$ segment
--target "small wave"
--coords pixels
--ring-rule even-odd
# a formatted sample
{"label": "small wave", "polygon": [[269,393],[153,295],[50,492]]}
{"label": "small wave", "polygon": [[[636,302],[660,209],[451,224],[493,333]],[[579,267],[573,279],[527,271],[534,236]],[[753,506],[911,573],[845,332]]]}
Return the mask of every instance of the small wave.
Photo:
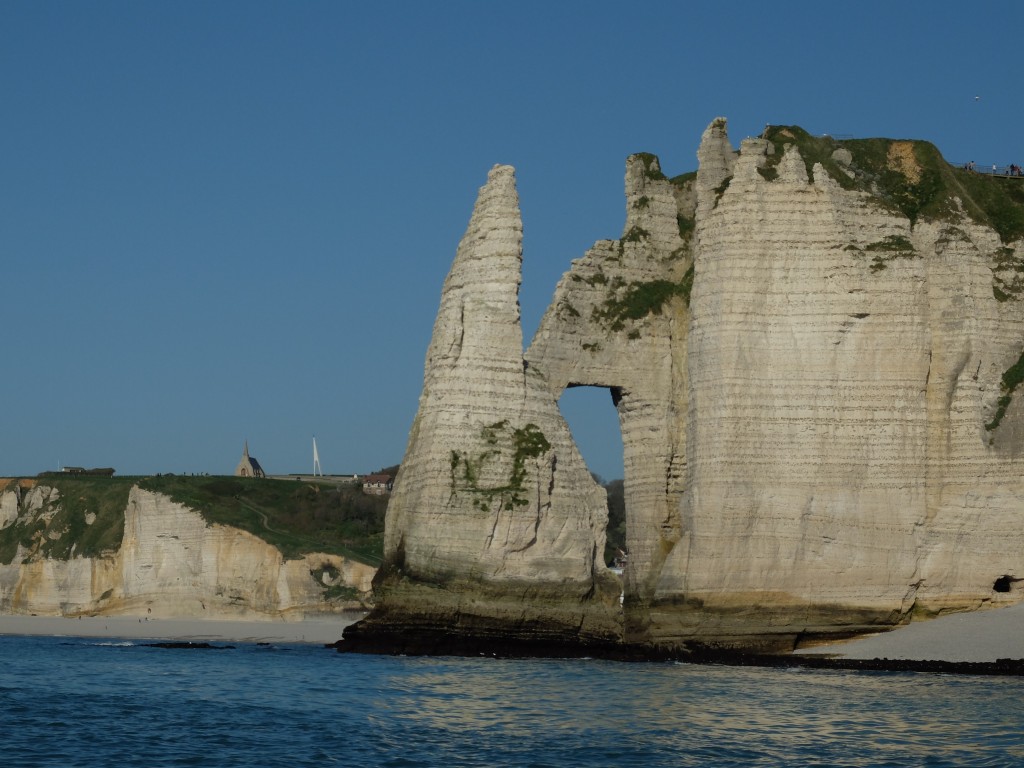
{"label": "small wave", "polygon": [[103,641],[99,642],[88,643],[88,645],[102,647],[132,647],[136,645],[136,643],[132,641]]}

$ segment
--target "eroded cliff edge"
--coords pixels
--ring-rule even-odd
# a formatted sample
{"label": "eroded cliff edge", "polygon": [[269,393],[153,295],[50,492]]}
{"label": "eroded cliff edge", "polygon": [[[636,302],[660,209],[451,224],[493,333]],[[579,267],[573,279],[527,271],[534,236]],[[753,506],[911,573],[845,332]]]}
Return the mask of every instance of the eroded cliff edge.
{"label": "eroded cliff edge", "polygon": [[[111,480],[107,494],[123,493],[120,510],[107,509],[106,520],[99,503],[69,504],[58,489],[41,481],[3,481],[0,490],[0,529],[7,533],[0,572],[0,612],[57,616],[104,615],[268,619],[295,619],[360,607],[358,595],[368,595],[375,568],[335,554],[312,552],[300,557],[286,558],[279,549],[259,537],[235,527],[210,523],[197,511],[163,494]],[[344,593],[347,599],[336,599],[333,593]],[[122,519],[111,521],[111,513]]]}
{"label": "eroded cliff edge", "polygon": [[[635,155],[626,162],[627,217],[621,239],[599,242],[566,273],[528,351],[522,355],[517,305],[520,227],[509,168],[491,173],[444,289],[419,410],[387,519],[386,565],[378,579],[378,609],[344,635],[349,649],[411,648],[416,635],[440,638],[442,650],[546,641],[681,649],[696,644],[763,650],[789,649],[803,641],[875,630],[929,615],[1018,602],[1024,557],[1024,492],[1019,384],[1023,376],[1024,199],[1017,180],[981,179],[948,166],[931,144],[890,140],[831,141],[791,127],[772,127],[734,152],[720,118],[701,137],[698,173],[667,179],[653,155]],[[558,497],[548,467],[586,473],[557,413],[557,396],[574,385],[607,386],[618,409],[624,444],[628,564],[621,608],[609,602],[605,572],[593,554],[607,510],[583,480],[571,480],[571,503]],[[547,437],[524,476],[512,464],[481,480],[463,457],[491,455],[496,424],[513,431],[532,424]],[[499,491],[520,475],[540,491],[521,504]]]}

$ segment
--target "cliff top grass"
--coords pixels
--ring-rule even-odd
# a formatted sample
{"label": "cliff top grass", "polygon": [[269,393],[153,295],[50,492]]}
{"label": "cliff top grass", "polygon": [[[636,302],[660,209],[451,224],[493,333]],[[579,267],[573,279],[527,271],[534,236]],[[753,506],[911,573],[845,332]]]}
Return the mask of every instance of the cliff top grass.
{"label": "cliff top grass", "polygon": [[[167,476],[117,478],[54,476],[39,479],[37,485],[56,489],[59,495],[36,514],[0,530],[0,563],[11,563],[19,543],[39,556],[57,559],[98,556],[118,550],[123,537],[124,513],[131,487],[137,484],[143,489],[161,493],[201,514],[208,522],[232,526],[256,535],[279,549],[287,559],[318,551],[341,555],[374,565],[380,564],[387,497],[364,495],[359,486],[340,486],[284,480],[207,476]],[[91,525],[86,521],[89,513],[97,515]]]}
{"label": "cliff top grass", "polygon": [[[27,549],[36,549],[40,556],[55,559],[69,559],[74,556],[83,557],[95,557],[118,549],[123,538],[124,514],[130,489],[136,480],[128,477],[114,478],[79,476],[54,476],[39,480],[36,485],[55,489],[58,493],[37,514],[23,524],[18,521],[0,531],[0,563],[11,563],[20,544]],[[96,516],[90,525],[86,517],[91,514]]]}
{"label": "cliff top grass", "polygon": [[144,479],[139,485],[144,489],[162,493],[202,514],[209,522],[232,526],[256,535],[279,549],[286,558],[294,558],[315,550],[349,557],[375,565],[380,564],[383,547],[383,529],[388,497],[364,494],[358,485],[340,486],[284,480],[230,477],[198,477],[166,475]]}
{"label": "cliff top grass", "polygon": [[[918,219],[951,220],[958,210],[953,198],[959,198],[965,211],[974,221],[991,226],[1005,243],[1012,243],[1024,237],[1024,181],[1012,178],[985,175],[950,165],[932,143],[919,140],[895,140],[882,138],[837,140],[829,136],[814,137],[798,126],[768,126],[763,136],[774,144],[775,149],[761,174],[772,179],[787,143],[798,148],[811,176],[814,163],[819,163],[843,188],[867,191],[889,207],[899,211],[915,223]],[[832,157],[837,149],[848,150],[853,161],[845,166]]]}

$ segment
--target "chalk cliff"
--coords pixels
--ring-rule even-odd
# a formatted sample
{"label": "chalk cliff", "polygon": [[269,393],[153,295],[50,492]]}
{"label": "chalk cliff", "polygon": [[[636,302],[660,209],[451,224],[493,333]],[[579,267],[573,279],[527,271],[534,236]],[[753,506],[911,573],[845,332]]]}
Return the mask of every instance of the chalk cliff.
{"label": "chalk cliff", "polygon": [[[306,614],[333,612],[347,607],[343,601],[326,599],[331,586],[346,586],[368,595],[375,568],[336,555],[313,553],[294,559],[285,559],[277,549],[256,536],[232,527],[207,523],[202,515],[162,494],[132,487],[124,513],[124,533],[117,547],[92,556],[43,557],[41,544],[72,535],[66,523],[61,523],[62,501],[56,488],[32,482],[10,484],[0,491],[0,530],[17,525],[32,536],[18,545],[8,564],[0,565],[0,612],[66,616],[101,614],[151,615],[155,617],[187,616],[213,618],[300,618]],[[94,512],[85,514],[80,526],[97,525]]]}
{"label": "chalk cliff", "polygon": [[[344,634],[349,648],[400,647],[410,628],[450,640],[447,648],[486,647],[498,637],[528,644],[550,636],[583,646],[610,638],[624,646],[684,648],[693,643],[775,650],[830,636],[870,631],[942,612],[1016,603],[1024,573],[1024,409],[1014,392],[1024,378],[1024,181],[984,178],[951,167],[925,142],[815,138],[794,127],[772,127],[734,151],[720,118],[701,138],[698,173],[668,179],[653,155],[634,155],[626,165],[626,222],[621,239],[599,242],[566,273],[527,353],[522,352],[517,304],[521,230],[510,168],[492,170],[443,291],[418,414],[389,511],[378,609]],[[557,413],[557,399],[566,386],[606,386],[617,406],[623,436],[628,549],[622,605],[609,605],[606,575],[597,557],[606,512]],[[532,424],[545,438],[519,462],[516,433]]]}
{"label": "chalk cliff", "polygon": [[612,641],[618,636],[619,584],[602,561],[606,521],[603,489],[592,480],[541,374],[524,362],[518,299],[522,252],[522,227],[513,169],[496,165],[483,188],[445,284],[427,358],[422,397],[388,509],[384,563],[375,582],[376,611],[353,632],[400,650],[431,650],[445,637],[498,638],[507,635],[550,644],[587,638]]}
{"label": "chalk cliff", "polygon": [[[964,210],[968,194],[948,168],[928,160],[931,147],[886,141],[885,171],[898,179],[887,199],[868,162],[859,169],[853,159],[874,149],[851,142],[853,152],[831,171],[802,157],[793,130],[743,142],[727,185],[699,171],[696,189],[705,211],[696,221],[697,259],[688,338],[689,401],[688,476],[678,515],[685,539],[669,554],[647,612],[649,637],[664,642],[695,636],[746,645],[761,641],[866,629],[923,614],[1018,601],[1021,593],[995,589],[999,578],[1018,575],[1024,566],[1024,487],[1019,459],[1019,410],[990,429],[1004,374],[1021,356],[1023,314],[1017,300],[1000,302],[994,290],[993,269],[1001,258],[1021,264],[1021,240],[1005,245],[992,227],[978,224]],[[927,186],[941,183],[937,169],[951,175],[949,201],[926,199]],[[725,126],[717,122],[705,136],[701,153],[711,155]],[[941,203],[949,207],[928,216],[913,206]]]}

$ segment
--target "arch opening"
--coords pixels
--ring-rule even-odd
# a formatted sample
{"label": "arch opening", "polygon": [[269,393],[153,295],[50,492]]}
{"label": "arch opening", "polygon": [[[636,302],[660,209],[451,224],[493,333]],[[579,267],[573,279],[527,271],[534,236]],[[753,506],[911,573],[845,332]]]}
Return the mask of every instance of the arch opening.
{"label": "arch opening", "polygon": [[616,406],[621,398],[621,389],[617,387],[581,385],[570,385],[562,394],[558,402],[561,413],[568,425],[574,441],[594,479],[605,488],[608,500],[608,520],[604,558],[605,564],[618,570],[622,568],[628,555],[626,544],[626,518],[624,498],[624,454],[620,425]]}

